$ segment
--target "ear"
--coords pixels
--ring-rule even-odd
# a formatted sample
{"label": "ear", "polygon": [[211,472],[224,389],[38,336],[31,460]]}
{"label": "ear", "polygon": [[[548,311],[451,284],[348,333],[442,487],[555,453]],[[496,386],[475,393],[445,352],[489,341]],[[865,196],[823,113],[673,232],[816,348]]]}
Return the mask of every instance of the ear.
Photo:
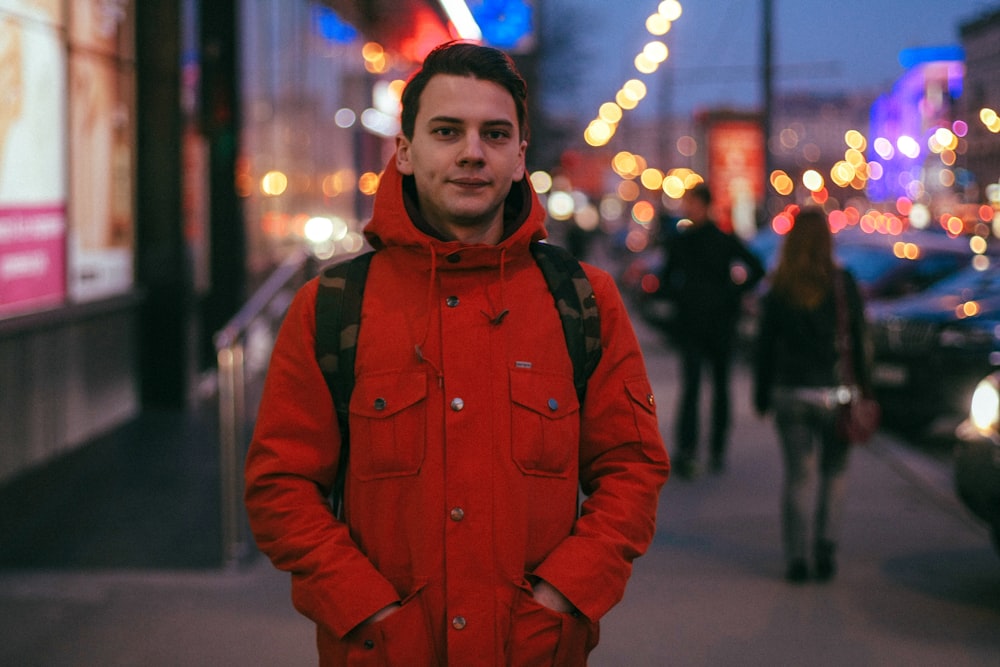
{"label": "ear", "polygon": [[397,170],[403,175],[413,175],[413,166],[410,160],[410,143],[403,134],[396,135],[396,150],[395,157]]}
{"label": "ear", "polygon": [[526,171],[526,162],[525,164],[527,143],[526,141],[520,141],[518,165],[515,170],[512,181],[517,182],[524,178]]}

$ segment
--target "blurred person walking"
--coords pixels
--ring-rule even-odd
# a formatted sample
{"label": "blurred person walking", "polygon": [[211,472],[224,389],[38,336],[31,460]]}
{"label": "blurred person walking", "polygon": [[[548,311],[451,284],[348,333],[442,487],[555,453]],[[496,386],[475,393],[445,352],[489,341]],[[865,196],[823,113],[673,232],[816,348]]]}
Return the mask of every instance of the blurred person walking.
{"label": "blurred person walking", "polygon": [[[826,214],[820,208],[804,208],[795,216],[794,225],[785,238],[770,290],[763,300],[754,371],[754,404],[761,417],[773,409],[784,465],[784,479],[781,500],[782,532],[787,581],[802,584],[811,576],[807,559],[810,531],[816,580],[829,581],[836,573],[835,551],[840,528],[845,476],[851,446],[836,428],[836,419],[845,397],[841,379],[843,356],[838,349],[838,316],[846,314],[854,376],[861,387],[869,387],[869,370],[864,351],[865,329],[863,302],[852,274],[834,263],[831,234]],[[816,493],[810,528],[809,492],[817,470]]]}
{"label": "blurred person walking", "polygon": [[742,296],[759,282],[765,273],[762,263],[735,235],[722,231],[710,216],[712,197],[708,184],[700,183],[686,192],[682,199],[682,218],[675,231],[665,234],[666,258],[661,286],[664,295],[676,305],[670,333],[681,354],[683,383],[675,428],[676,446],[672,459],[672,469],[683,478],[690,479],[698,474],[697,452],[699,435],[699,411],[701,376],[706,365],[710,368],[713,388],[709,461],[710,470],[717,474],[725,469],[730,421],[730,380],[733,350]]}
{"label": "blurred person walking", "polygon": [[658,428],[655,403],[639,345],[612,277],[596,267],[583,266],[599,311],[601,356],[580,398],[556,303],[530,247],[546,237],[544,210],[525,177],[526,87],[510,58],[496,49],[458,42],[435,48],[402,92],[401,132],[376,194],[373,217],[364,230],[374,249],[356,337],[355,385],[348,419],[350,447],[341,516],[327,502],[342,461],[338,418],[315,354],[317,279],[306,284],[291,305],[274,348],[246,466],[246,503],[256,542],[278,568],[291,572],[293,604],[316,624],[321,665],[582,665],[598,641],[600,619],[622,598],[633,563],[652,542],[659,491],[670,468]]}

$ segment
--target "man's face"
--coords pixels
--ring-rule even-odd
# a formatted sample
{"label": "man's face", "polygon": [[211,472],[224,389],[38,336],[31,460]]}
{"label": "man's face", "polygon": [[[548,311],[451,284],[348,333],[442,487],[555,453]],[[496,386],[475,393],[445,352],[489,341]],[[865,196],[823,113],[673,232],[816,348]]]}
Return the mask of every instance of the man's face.
{"label": "man's face", "polygon": [[468,242],[498,242],[502,233],[503,203],[513,183],[524,177],[526,143],[520,137],[515,103],[509,92],[498,84],[470,77],[436,74],[427,84],[421,95],[412,139],[397,137],[397,166],[400,172],[414,177],[421,211],[428,223],[449,237]]}

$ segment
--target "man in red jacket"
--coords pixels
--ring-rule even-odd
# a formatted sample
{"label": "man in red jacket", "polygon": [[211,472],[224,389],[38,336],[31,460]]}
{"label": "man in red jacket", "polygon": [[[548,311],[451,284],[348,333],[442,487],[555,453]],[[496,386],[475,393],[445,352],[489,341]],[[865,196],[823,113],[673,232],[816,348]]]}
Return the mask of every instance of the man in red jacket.
{"label": "man in red jacket", "polygon": [[300,289],[276,341],[246,467],[246,504],[257,543],[278,568],[291,572],[294,606],[315,622],[322,665],[583,665],[598,639],[598,620],[622,598],[633,560],[644,552],[653,537],[658,495],[669,471],[644,362],[619,293],[608,273],[585,265],[600,310],[602,355],[580,404],[558,312],[529,246],[545,236],[544,211],[525,178],[526,88],[510,59],[499,50],[454,42],[435,49],[405,88],[396,154],[385,169],[365,235],[376,251],[366,283],[349,420],[351,442],[342,520],[333,515],[326,499],[337,474],[340,439],[333,404],[314,354],[316,280]]}

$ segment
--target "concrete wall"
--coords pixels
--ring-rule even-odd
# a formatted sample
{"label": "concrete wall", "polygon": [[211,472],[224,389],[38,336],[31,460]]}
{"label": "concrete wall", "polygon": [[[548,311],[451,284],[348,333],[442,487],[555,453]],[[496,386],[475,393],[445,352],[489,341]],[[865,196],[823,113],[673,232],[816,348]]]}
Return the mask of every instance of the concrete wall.
{"label": "concrete wall", "polygon": [[139,410],[139,382],[135,366],[138,352],[137,333],[138,297],[129,296],[83,306],[75,306],[0,322],[0,483],[68,452],[135,416]]}

